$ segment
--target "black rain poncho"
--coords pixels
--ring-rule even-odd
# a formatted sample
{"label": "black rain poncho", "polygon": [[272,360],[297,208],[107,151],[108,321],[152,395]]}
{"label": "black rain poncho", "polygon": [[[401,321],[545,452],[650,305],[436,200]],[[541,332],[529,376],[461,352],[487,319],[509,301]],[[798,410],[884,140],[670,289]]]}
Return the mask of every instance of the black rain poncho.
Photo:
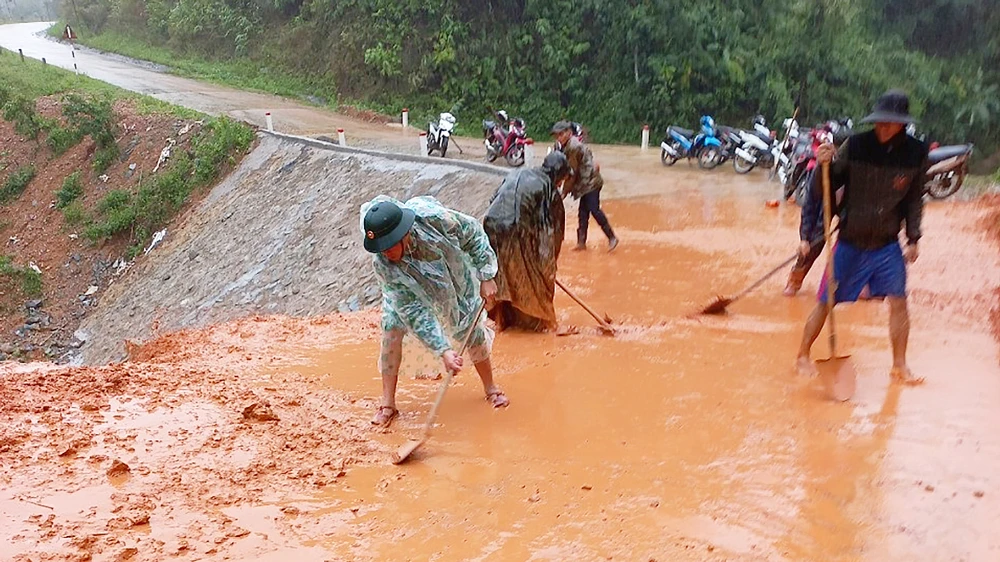
{"label": "black rain poncho", "polygon": [[549,176],[539,168],[514,170],[506,177],[492,198],[484,219],[484,229],[498,258],[498,273],[496,280],[498,287],[497,302],[489,314],[500,330],[513,326],[533,330],[555,329],[556,319],[553,302],[558,259],[565,231],[565,213],[562,199]]}

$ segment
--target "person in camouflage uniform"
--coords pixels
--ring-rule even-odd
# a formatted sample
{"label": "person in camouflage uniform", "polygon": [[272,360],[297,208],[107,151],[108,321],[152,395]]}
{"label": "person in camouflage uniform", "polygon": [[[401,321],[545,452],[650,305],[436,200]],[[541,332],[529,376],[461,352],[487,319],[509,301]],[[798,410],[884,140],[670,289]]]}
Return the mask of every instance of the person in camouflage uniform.
{"label": "person in camouflage uniform", "polygon": [[496,294],[497,259],[479,222],[472,217],[446,208],[432,197],[418,197],[402,203],[386,196],[379,196],[362,207],[362,229],[365,235],[364,248],[373,255],[373,266],[382,289],[382,338],[379,368],[384,385],[381,404],[372,420],[373,424],[386,426],[399,414],[394,400],[402,354],[402,339],[408,332],[441,359],[446,370],[460,371],[464,361],[453,348],[449,337],[461,342],[472,329],[468,352],[482,381],[487,400],[495,407],[507,406],[509,401],[493,380],[490,358],[493,334],[482,317],[475,316],[484,300],[491,302]]}
{"label": "person in camouflage uniform", "polygon": [[595,163],[591,150],[575,136],[575,129],[572,123],[565,121],[560,121],[553,126],[551,133],[556,139],[554,150],[565,154],[571,171],[569,177],[563,182],[562,189],[563,197],[570,195],[579,200],[577,243],[575,250],[586,250],[589,220],[592,215],[609,240],[608,252],[614,251],[619,243],[606,216],[600,206],[600,193],[604,184],[599,167]]}

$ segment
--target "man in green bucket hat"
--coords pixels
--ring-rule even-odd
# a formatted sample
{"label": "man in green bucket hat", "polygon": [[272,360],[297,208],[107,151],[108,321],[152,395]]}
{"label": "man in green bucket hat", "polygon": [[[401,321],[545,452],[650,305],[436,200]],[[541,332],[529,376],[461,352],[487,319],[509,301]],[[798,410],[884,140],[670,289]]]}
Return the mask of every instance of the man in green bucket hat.
{"label": "man in green bucket hat", "polygon": [[496,408],[507,406],[509,401],[502,390],[494,383],[490,358],[493,335],[484,318],[476,316],[485,298],[488,304],[496,295],[497,258],[481,225],[475,218],[447,208],[431,196],[417,197],[403,203],[383,195],[363,205],[361,210],[365,249],[373,254],[373,265],[382,289],[382,340],[379,364],[383,385],[382,401],[371,423],[385,427],[399,414],[394,400],[402,354],[402,338],[408,332],[442,360],[444,368],[458,373],[463,366],[463,360],[452,347],[451,339],[461,341],[473,329],[467,352],[482,381],[487,400]]}

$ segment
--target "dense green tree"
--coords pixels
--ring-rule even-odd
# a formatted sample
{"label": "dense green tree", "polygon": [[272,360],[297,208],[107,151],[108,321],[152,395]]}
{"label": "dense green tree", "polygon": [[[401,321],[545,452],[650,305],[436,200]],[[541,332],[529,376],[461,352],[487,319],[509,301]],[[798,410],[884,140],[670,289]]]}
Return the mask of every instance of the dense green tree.
{"label": "dense green tree", "polygon": [[719,122],[740,125],[759,112],[773,123],[790,115],[798,102],[805,123],[841,116],[861,117],[880,93],[891,86],[908,89],[923,129],[942,142],[974,141],[990,152],[1000,144],[1000,13],[994,0],[930,0],[916,4],[908,0],[738,0],[690,2],[679,0],[76,0],[84,24],[94,32],[115,31],[183,53],[211,59],[244,58],[322,84],[338,85],[323,97],[362,100],[388,108],[426,106],[427,114],[445,108],[460,111],[463,123],[474,123],[491,108],[504,107],[529,119],[529,127],[539,135],[555,119],[571,117],[585,122],[597,140],[631,140],[642,122],[660,130],[671,122],[691,126],[701,114],[712,113]]}

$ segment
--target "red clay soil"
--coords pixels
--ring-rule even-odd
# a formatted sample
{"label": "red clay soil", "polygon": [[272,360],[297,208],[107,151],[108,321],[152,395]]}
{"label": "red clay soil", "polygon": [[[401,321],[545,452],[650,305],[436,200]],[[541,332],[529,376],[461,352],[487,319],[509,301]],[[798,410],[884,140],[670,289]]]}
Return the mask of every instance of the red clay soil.
{"label": "red clay soil", "polygon": [[[0,538],[5,544],[4,560],[161,560],[173,555],[209,556],[247,547],[247,531],[223,513],[227,508],[311,494],[338,483],[346,467],[385,463],[390,452],[372,439],[367,417],[375,402],[351,399],[336,390],[316,391],[304,375],[292,373],[261,375],[260,370],[273,347],[292,341],[351,340],[373,336],[376,316],[365,313],[348,318],[335,317],[306,320],[249,318],[201,332],[185,331],[131,347],[135,360],[98,368],[8,363],[0,365],[0,490]],[[282,511],[285,521],[293,525],[297,509],[289,506]]]}
{"label": "red clay soil", "polygon": [[[5,167],[0,173],[0,182],[23,165],[34,163],[37,174],[20,197],[0,208],[0,254],[11,256],[15,265],[26,266],[33,261],[42,271],[43,291],[41,312],[34,316],[46,319],[20,338],[14,331],[25,326],[28,314],[25,304],[28,298],[18,294],[0,294],[0,308],[6,309],[0,317],[0,344],[9,356],[25,358],[58,357],[66,350],[81,319],[100,297],[101,291],[113,278],[113,265],[123,254],[128,245],[126,237],[120,235],[101,244],[92,244],[83,237],[83,227],[66,224],[61,210],[55,207],[56,195],[66,177],[75,171],[80,171],[85,193],[78,201],[90,212],[108,192],[115,189],[135,191],[141,179],[150,176],[169,137],[178,141],[172,151],[187,149],[201,124],[162,114],[140,115],[131,102],[118,101],[115,105],[118,141],[122,154],[104,174],[106,180],[93,171],[92,159],[96,144],[88,137],[61,156],[53,158],[42,137],[37,142],[19,137],[11,124],[0,119],[0,164]],[[40,114],[49,118],[61,118],[60,100],[56,97],[40,98],[37,105]],[[84,296],[91,285],[99,287],[97,294]],[[182,135],[178,133],[189,124],[188,130]]]}

